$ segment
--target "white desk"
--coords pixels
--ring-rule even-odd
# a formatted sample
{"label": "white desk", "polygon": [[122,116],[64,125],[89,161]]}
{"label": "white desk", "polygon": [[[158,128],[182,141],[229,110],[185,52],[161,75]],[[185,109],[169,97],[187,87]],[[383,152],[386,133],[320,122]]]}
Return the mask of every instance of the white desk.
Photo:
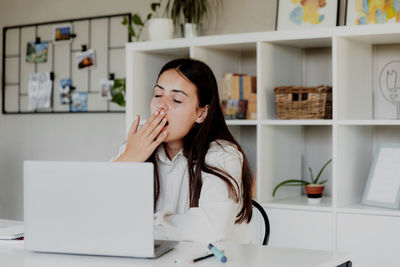
{"label": "white desk", "polygon": [[[282,248],[257,245],[246,245],[226,242],[216,243],[216,247],[225,249],[224,253],[229,260],[225,263],[220,263],[215,256],[195,263],[195,265],[187,263],[176,264],[174,259],[187,259],[200,253],[207,250],[207,244],[190,242],[182,242],[171,251],[157,259],[147,259],[93,256],[55,254],[28,252],[24,250],[24,245],[23,241],[10,241],[0,240],[0,267],[11,267],[122,267],[151,266],[169,267],[192,266],[212,266],[241,267],[245,266],[292,267],[311,267],[315,266],[322,267],[328,267],[337,266],[349,260],[349,255],[322,251]],[[0,225],[4,226],[15,225],[11,221],[0,220]]]}
{"label": "white desk", "polygon": [[171,251],[157,259],[143,259],[93,256],[53,254],[28,252],[24,251],[23,246],[23,241],[12,241],[8,243],[5,241],[0,241],[0,265],[6,267],[114,267],[158,266],[172,266],[176,267],[183,266],[224,266],[229,267],[238,266],[260,266],[311,267],[315,266],[324,267],[328,267],[337,266],[349,260],[348,255],[321,251],[297,249],[279,248],[255,245],[244,245],[224,242],[217,244],[217,247],[225,249],[225,254],[229,260],[225,263],[220,263],[215,256],[195,263],[195,265],[184,263],[178,264],[174,263],[175,258],[185,259],[202,251],[206,250],[206,244],[186,242],[182,242]]}

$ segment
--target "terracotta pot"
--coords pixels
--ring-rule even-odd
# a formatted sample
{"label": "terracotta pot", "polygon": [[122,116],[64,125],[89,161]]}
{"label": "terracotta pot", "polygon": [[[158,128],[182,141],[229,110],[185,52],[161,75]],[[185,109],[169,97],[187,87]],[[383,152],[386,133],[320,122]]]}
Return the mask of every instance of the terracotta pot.
{"label": "terracotta pot", "polygon": [[321,198],[324,190],[324,185],[318,184],[309,184],[311,185],[306,185],[305,188],[307,195],[308,203],[311,204],[318,204],[321,202]]}

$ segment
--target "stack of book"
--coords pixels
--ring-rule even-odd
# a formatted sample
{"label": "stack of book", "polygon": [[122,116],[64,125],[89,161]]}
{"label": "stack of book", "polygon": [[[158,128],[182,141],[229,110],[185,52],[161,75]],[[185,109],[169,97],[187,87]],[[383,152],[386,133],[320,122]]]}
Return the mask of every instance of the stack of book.
{"label": "stack of book", "polygon": [[232,73],[228,73],[224,75],[222,86],[222,94],[221,98],[222,102],[222,109],[224,113],[225,119],[250,119],[254,120],[257,119],[257,87],[256,76],[251,76],[244,74]]}

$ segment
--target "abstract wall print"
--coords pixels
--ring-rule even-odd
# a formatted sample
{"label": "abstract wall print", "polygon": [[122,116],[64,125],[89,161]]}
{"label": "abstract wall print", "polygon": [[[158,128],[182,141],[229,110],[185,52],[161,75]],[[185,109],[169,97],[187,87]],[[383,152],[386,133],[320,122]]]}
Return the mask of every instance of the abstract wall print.
{"label": "abstract wall print", "polygon": [[346,25],[357,25],[374,24],[395,23],[399,22],[400,18],[400,0],[347,0],[347,8]]}
{"label": "abstract wall print", "polygon": [[337,25],[338,0],[279,0],[278,6],[276,30],[286,30],[304,28],[326,27],[335,26]]}
{"label": "abstract wall print", "polygon": [[396,113],[394,117],[397,119],[400,119],[400,64],[400,60],[397,60],[389,62],[384,66],[380,72],[379,77],[379,88],[382,95],[385,100],[392,105],[395,105],[396,109]]}

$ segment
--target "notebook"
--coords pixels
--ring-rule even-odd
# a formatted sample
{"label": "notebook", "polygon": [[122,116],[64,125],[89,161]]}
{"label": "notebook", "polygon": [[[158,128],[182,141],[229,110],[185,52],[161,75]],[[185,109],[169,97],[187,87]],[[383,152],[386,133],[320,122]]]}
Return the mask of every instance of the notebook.
{"label": "notebook", "polygon": [[154,172],[152,163],[82,162],[24,161],[24,208],[25,230],[25,249],[32,251],[81,254],[154,258],[168,251],[175,246],[178,242],[154,241],[153,224],[153,179]]}

